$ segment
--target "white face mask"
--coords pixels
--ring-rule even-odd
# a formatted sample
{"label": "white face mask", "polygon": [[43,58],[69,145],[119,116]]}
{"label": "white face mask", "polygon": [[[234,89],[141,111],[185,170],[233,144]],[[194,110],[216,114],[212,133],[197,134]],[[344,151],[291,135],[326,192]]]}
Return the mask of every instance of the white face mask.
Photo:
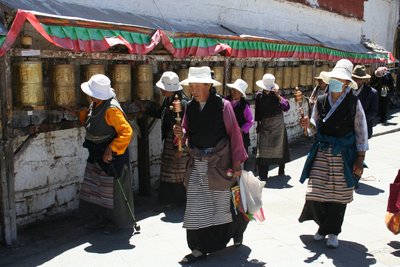
{"label": "white face mask", "polygon": [[342,92],[343,87],[344,83],[339,81],[339,80],[334,79],[330,79],[329,84],[329,91],[334,92],[332,93],[337,93]]}

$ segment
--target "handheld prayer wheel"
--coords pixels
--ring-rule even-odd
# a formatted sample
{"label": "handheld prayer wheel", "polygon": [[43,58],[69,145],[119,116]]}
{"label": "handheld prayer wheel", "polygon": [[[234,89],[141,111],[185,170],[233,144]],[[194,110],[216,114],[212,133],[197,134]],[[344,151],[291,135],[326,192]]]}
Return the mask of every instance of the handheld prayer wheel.
{"label": "handheld prayer wheel", "polygon": [[37,106],[45,104],[45,99],[43,85],[43,80],[42,61],[25,61],[14,64],[15,75],[16,74],[15,80],[17,84],[17,88],[15,98],[17,105],[26,106]]}
{"label": "handheld prayer wheel", "polygon": [[291,81],[290,88],[295,88],[299,86],[299,82],[300,72],[299,74],[300,69],[298,64],[296,64],[292,66],[292,70]]}
{"label": "handheld prayer wheel", "polygon": [[128,102],[132,100],[131,93],[131,66],[128,64],[117,64],[112,66],[111,73],[111,79],[112,87],[115,91],[118,101],[123,102]]}
{"label": "handheld prayer wheel", "polygon": [[306,71],[307,79],[307,86],[312,86],[313,84],[313,66],[312,64],[308,64],[307,67],[307,73]]}
{"label": "handheld prayer wheel", "polygon": [[256,81],[261,80],[262,80],[264,74],[265,68],[263,67],[256,67],[254,73],[254,78],[253,91],[256,92],[260,90],[262,89],[256,85]]}
{"label": "handheld prayer wheel", "polygon": [[144,64],[139,66],[138,65],[137,78],[136,97],[141,100],[152,100],[153,98],[153,73],[152,69],[153,69],[151,64]]}
{"label": "handheld prayer wheel", "polygon": [[285,89],[289,89],[291,84],[292,67],[287,64],[286,63],[283,67],[283,71],[282,88]]}
{"label": "handheld prayer wheel", "polygon": [[254,68],[246,67],[243,70],[243,79],[248,85],[248,86],[246,90],[246,94],[253,94],[254,75]]}
{"label": "handheld prayer wheel", "polygon": [[[224,67],[222,66],[215,66],[211,69],[214,71],[215,79],[221,83],[222,84],[223,84],[224,78]],[[223,85],[218,85],[220,86],[215,86],[216,90],[219,95],[224,95],[223,89]]]}
{"label": "handheld prayer wheel", "polygon": [[74,64],[61,64],[59,65],[55,65],[53,71],[52,81],[53,87],[53,101],[54,105],[59,106],[64,106],[71,107],[76,106],[77,102],[76,96],[75,79]]}
{"label": "handheld prayer wheel", "polygon": [[[299,106],[300,117],[303,118],[304,118],[304,110],[302,106],[303,100],[303,95],[301,91],[300,91],[298,87],[295,88],[294,97],[295,101]],[[304,135],[307,136],[307,127],[304,127],[303,130]]]}
{"label": "handheld prayer wheel", "polygon": [[232,83],[236,80],[240,78],[242,78],[242,67],[234,66],[232,66],[231,69],[231,83]]}
{"label": "handheld prayer wheel", "polygon": [[302,87],[306,87],[307,85],[307,65],[303,63],[301,65],[300,63],[299,70],[299,85]]}
{"label": "handheld prayer wheel", "polygon": [[275,83],[280,87],[284,86],[282,85],[283,81],[283,76],[284,70],[282,64],[278,64],[275,68]]}
{"label": "handheld prayer wheel", "polygon": [[[181,123],[180,112],[182,112],[182,109],[181,102],[179,99],[177,95],[175,95],[175,98],[170,107],[171,110],[176,113],[176,119],[175,117],[176,124],[180,125]],[[178,139],[178,151],[182,151],[182,140],[179,136]]]}

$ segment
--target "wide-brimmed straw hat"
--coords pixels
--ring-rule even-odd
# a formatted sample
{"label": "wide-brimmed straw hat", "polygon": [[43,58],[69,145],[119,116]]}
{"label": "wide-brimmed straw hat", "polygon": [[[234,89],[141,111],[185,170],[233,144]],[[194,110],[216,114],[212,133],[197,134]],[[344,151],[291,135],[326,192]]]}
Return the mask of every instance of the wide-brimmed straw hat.
{"label": "wide-brimmed straw hat", "polygon": [[211,84],[214,86],[222,85],[221,83],[211,78],[211,70],[208,66],[204,66],[202,67],[190,67],[189,70],[188,74],[188,78],[180,82],[180,85],[184,85],[185,86],[189,85],[189,83],[204,83]]}
{"label": "wide-brimmed straw hat", "polygon": [[366,73],[366,67],[363,65],[356,65],[353,70],[352,75],[352,77],[360,79],[368,79],[372,77],[370,75]]}
{"label": "wide-brimmed straw hat", "polygon": [[263,75],[263,79],[261,80],[256,81],[256,85],[265,90],[271,90],[275,88],[279,89],[279,87],[275,82],[275,76],[271,74],[268,73]]}
{"label": "wide-brimmed straw hat", "polygon": [[317,80],[322,80],[323,82],[327,84],[329,83],[329,79],[328,72],[326,71],[321,71],[319,75],[313,78]]}
{"label": "wide-brimmed straw hat", "polygon": [[106,76],[102,74],[95,74],[88,81],[81,84],[81,88],[84,93],[94,98],[101,100],[106,100],[115,97],[115,92],[113,88],[111,88],[111,83],[110,79]]}
{"label": "wide-brimmed straw hat", "polygon": [[327,74],[329,78],[335,78],[350,81],[350,85],[348,85],[352,88],[357,89],[358,87],[357,83],[352,79],[353,63],[347,59],[340,59],[336,64],[332,71]]}
{"label": "wide-brimmed straw hat", "polygon": [[166,91],[171,92],[176,92],[182,90],[182,86],[179,83],[179,78],[177,74],[171,71],[167,71],[163,73],[160,79],[156,84],[156,86]]}
{"label": "wide-brimmed straw hat", "polygon": [[225,84],[229,87],[234,89],[238,91],[246,98],[246,89],[248,88],[248,84],[243,80],[242,79],[238,79],[233,83],[231,83]]}

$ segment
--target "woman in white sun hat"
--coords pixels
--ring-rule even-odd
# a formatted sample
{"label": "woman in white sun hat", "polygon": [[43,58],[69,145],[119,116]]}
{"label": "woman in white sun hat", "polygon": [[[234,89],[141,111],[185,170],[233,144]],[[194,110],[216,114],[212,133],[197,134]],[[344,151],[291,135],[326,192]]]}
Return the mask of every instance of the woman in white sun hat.
{"label": "woman in white sun hat", "polygon": [[175,100],[180,100],[181,110],[179,117],[182,118],[189,98],[183,92],[182,87],[179,83],[179,78],[177,74],[171,71],[165,71],[156,85],[161,90],[161,94],[164,98],[161,107],[151,104],[154,102],[148,102],[144,111],[149,116],[161,119],[161,127],[163,146],[161,159],[160,182],[158,193],[158,200],[161,205],[161,210],[167,210],[185,204],[186,196],[186,191],[182,181],[186,170],[187,154],[186,150],[178,152],[178,145],[174,143],[173,126],[176,123],[177,113],[170,108]]}
{"label": "woman in white sun hat", "polygon": [[[83,146],[88,149],[89,153],[84,179],[80,193],[81,200],[97,206],[96,218],[85,226],[89,228],[101,228],[111,224],[114,228],[126,227],[131,228],[135,222],[127,204],[124,198],[124,193],[132,210],[133,206],[133,196],[131,188],[131,176],[129,156],[129,151],[128,147],[131,141],[133,135],[133,131],[128,121],[126,116],[117,100],[109,78],[101,73],[91,76],[90,80],[81,84],[82,91],[89,97],[91,101],[85,121],[86,134]],[[124,192],[121,191],[115,179],[118,178],[121,183]]]}
{"label": "woman in white sun hat", "polygon": [[300,126],[309,128],[309,133],[316,133],[316,141],[310,151],[300,179],[302,183],[308,178],[308,184],[303,211],[300,216],[299,221],[313,220],[320,226],[314,236],[314,240],[319,241],[328,236],[326,244],[328,248],[335,248],[339,245],[338,238],[343,223],[346,207],[353,199],[353,191],[358,182],[357,177],[361,177],[363,170],[363,163],[368,145],[367,125],[363,108],[357,97],[352,92],[351,88],[356,88],[357,84],[352,78],[353,63],[346,59],[341,59],[336,64],[333,70],[328,73],[329,79],[329,92],[318,97],[310,119],[307,116],[300,120]]}
{"label": "woman in white sun hat", "polygon": [[[244,146],[247,152],[247,150],[250,144],[249,132],[254,123],[253,117],[249,103],[246,100],[246,90],[248,85],[245,81],[241,79],[237,79],[234,83],[227,83],[227,87],[231,88],[230,93],[227,98],[231,103],[235,113],[236,118],[242,133]],[[247,160],[244,164],[244,169],[250,171],[246,164]]]}
{"label": "woman in white sun hat", "polygon": [[285,163],[290,161],[287,133],[282,112],[288,111],[290,107],[289,102],[280,94],[279,87],[275,82],[275,77],[271,74],[266,74],[264,75],[262,80],[256,81],[256,85],[262,89],[256,94],[255,103],[255,121],[257,121],[257,131],[258,135],[257,154],[256,158],[258,173],[261,179],[268,179],[269,165],[279,165],[278,175],[282,176],[285,175]]}
{"label": "woman in white sun hat", "polygon": [[[174,135],[187,139],[188,150],[190,157],[185,178],[185,184],[187,191],[187,201],[183,225],[187,232],[187,242],[191,252],[182,259],[181,264],[187,264],[202,259],[208,254],[224,248],[233,236],[236,245],[240,245],[242,241],[243,231],[236,231],[236,218],[231,212],[231,198],[230,187],[237,183],[237,179],[241,174],[241,165],[247,158],[247,154],[244,148],[242,136],[231,104],[211,90],[212,86],[221,85],[218,81],[211,78],[211,69],[207,67],[191,67],[188,74],[188,78],[182,81],[180,85],[188,85],[193,98],[188,104],[181,126],[174,125]],[[233,170],[231,175],[229,169]]]}

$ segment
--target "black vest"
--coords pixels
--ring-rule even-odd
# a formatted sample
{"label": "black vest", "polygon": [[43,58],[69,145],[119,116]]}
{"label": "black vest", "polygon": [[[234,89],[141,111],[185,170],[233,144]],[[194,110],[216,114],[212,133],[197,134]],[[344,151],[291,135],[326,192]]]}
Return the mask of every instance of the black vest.
{"label": "black vest", "polygon": [[[239,127],[241,128],[246,121],[244,114],[244,112],[246,105],[250,105],[248,103],[245,99],[241,97],[239,103],[234,108],[235,116],[237,120]],[[246,150],[250,144],[250,142],[249,133],[242,133],[244,146]],[[226,98],[229,100],[232,98],[229,96]]]}
{"label": "black vest", "polygon": [[282,109],[280,105],[278,97],[271,91],[268,95],[263,89],[263,92],[256,95],[255,108],[255,119],[256,121],[260,121],[264,118],[272,117],[281,113],[282,113]]}
{"label": "black vest", "polygon": [[211,93],[203,109],[200,112],[200,103],[193,99],[189,102],[187,108],[186,113],[188,125],[189,145],[202,149],[214,147],[220,140],[227,136],[227,134],[223,118],[223,110],[224,106],[222,98],[214,94]]}
{"label": "black vest", "polygon": [[319,117],[318,125],[322,134],[337,137],[343,137],[354,130],[354,120],[356,111],[356,107],[358,98],[350,92],[349,92],[340,104],[335,111],[325,123],[323,120],[331,108],[328,99],[328,94],[325,94],[318,97],[317,101],[317,105]]}

